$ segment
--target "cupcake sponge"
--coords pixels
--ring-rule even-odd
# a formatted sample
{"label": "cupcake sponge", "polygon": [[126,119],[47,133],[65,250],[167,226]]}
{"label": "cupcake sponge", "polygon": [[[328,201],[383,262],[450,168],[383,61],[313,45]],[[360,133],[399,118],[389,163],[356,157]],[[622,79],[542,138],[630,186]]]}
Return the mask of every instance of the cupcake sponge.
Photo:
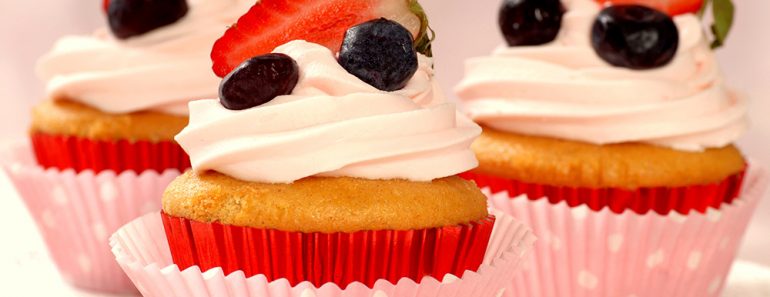
{"label": "cupcake sponge", "polygon": [[197,173],[191,171],[186,173],[171,184],[163,196],[163,211],[169,215],[206,223],[215,222],[235,226],[309,233],[327,233],[381,230],[411,230],[460,225],[483,220],[488,217],[486,198],[472,182],[456,177],[438,179],[432,182],[415,182],[403,180],[371,180],[343,177],[310,177],[288,184],[271,184],[242,181],[213,171]]}
{"label": "cupcake sponge", "polygon": [[133,142],[138,141],[148,141],[152,142],[173,141],[175,135],[187,125],[187,118],[158,112],[146,111],[124,114],[110,114],[76,102],[67,100],[47,100],[33,107],[31,131],[33,135],[39,133],[58,136],[83,138],[100,141],[110,141],[125,140]]}
{"label": "cupcake sponge", "polygon": [[480,165],[474,172],[523,182],[556,186],[591,188],[612,188],[633,189],[649,187],[676,187],[717,183],[744,170],[746,162],[738,149],[731,145],[723,148],[711,149],[700,152],[687,152],[639,143],[630,143],[602,145],[502,132],[484,126],[484,131],[480,138],[473,144],[473,149],[477,155]]}

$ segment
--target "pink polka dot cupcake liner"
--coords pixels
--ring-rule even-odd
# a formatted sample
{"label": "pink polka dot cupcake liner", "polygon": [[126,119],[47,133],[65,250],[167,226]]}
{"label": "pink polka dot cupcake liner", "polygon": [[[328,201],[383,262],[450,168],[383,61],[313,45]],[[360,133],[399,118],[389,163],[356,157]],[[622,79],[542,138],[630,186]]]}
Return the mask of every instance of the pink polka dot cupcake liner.
{"label": "pink polka dot cupcake liner", "polygon": [[306,281],[292,286],[286,278],[270,281],[263,275],[246,277],[241,270],[225,275],[220,267],[203,271],[197,266],[181,270],[173,263],[160,214],[156,212],[142,217],[128,224],[116,232],[111,239],[112,250],[119,264],[145,297],[280,297],[462,297],[466,296],[483,297],[496,297],[502,295],[525,257],[529,255],[535,239],[530,229],[519,221],[499,212],[493,214],[497,217],[483,263],[477,271],[466,270],[462,276],[448,275],[441,280],[427,276],[416,282],[408,278],[402,278],[396,283],[380,279],[369,287],[357,281],[343,288],[329,282],[318,287]]}
{"label": "pink polka dot cupcake liner", "polygon": [[554,204],[547,199],[530,200],[523,196],[510,197],[506,191],[494,194],[487,188],[483,189],[488,196],[491,206],[522,221],[531,227],[539,239],[534,248],[532,262],[527,262],[510,284],[504,296],[615,297],[714,297],[719,296],[748,224],[768,185],[768,177],[765,170],[752,166],[747,174],[741,195],[730,204],[722,205],[720,209],[710,208],[703,212],[690,212],[687,216],[674,211],[664,215],[653,212],[644,214],[628,211],[619,214],[607,208],[596,212],[586,205],[572,207],[565,201]]}
{"label": "pink polka dot cupcake liner", "polygon": [[178,170],[168,170],[161,174],[151,170],[140,174],[129,171],[118,174],[112,171],[106,171],[96,174],[89,170],[77,173],[73,170],[44,169],[36,164],[29,145],[23,144],[10,147],[4,151],[2,168],[25,203],[30,213],[36,222],[52,258],[65,280],[77,287],[94,291],[116,293],[136,292],[135,287],[115,262],[109,246],[109,236],[121,226],[147,212],[160,210],[160,197],[169,183],[180,174]]}

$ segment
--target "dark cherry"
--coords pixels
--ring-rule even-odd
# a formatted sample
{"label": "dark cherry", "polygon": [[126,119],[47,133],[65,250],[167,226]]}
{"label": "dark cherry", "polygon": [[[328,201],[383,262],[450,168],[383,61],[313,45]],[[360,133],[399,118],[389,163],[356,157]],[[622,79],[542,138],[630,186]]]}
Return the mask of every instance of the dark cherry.
{"label": "dark cherry", "polygon": [[121,39],[126,39],[135,36],[141,35],[161,27],[174,23],[186,15],[189,9],[186,0],[111,0],[108,5],[107,13],[110,28],[114,35]]}
{"label": "dark cherry", "polygon": [[592,28],[592,45],[598,55],[607,62],[615,66],[639,70],[651,69],[666,65],[673,59],[677,51],[679,42],[679,34],[676,26],[672,19],[665,13],[648,7],[637,5],[618,5],[608,7],[601,11]]}
{"label": "dark cherry", "polygon": [[252,58],[244,62],[224,78],[219,88],[220,102],[226,108],[232,110],[243,110],[264,104],[279,96],[291,94],[299,79],[299,68],[295,60],[284,54],[273,53]]}
{"label": "dark cherry", "polygon": [[562,19],[565,10],[559,0],[505,0],[501,8],[499,15],[499,24],[503,34],[508,44],[512,46],[540,45],[553,41],[559,33],[561,27]]}
{"label": "dark cherry", "polygon": [[339,55],[339,63],[343,68],[363,81],[383,91],[395,91],[403,88],[417,71],[418,61],[412,34],[399,23],[382,18],[360,24],[351,28],[346,32]]}

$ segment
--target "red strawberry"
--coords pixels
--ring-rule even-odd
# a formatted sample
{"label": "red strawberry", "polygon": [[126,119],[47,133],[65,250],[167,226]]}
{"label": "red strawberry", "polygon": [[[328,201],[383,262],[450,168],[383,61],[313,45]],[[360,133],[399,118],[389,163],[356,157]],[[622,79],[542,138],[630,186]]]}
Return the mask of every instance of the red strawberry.
{"label": "red strawberry", "polygon": [[105,13],[107,12],[109,8],[110,0],[103,0],[103,9]]}
{"label": "red strawberry", "polygon": [[345,32],[351,27],[370,20],[382,17],[398,22],[408,29],[416,38],[417,49],[428,54],[430,50],[427,19],[422,8],[416,0],[261,0],[255,5],[215,43],[211,54],[214,72],[222,78],[244,61],[255,56],[270,53],[278,46],[293,40],[305,40],[323,45],[335,52],[339,51]]}
{"label": "red strawberry", "polygon": [[688,13],[697,13],[703,5],[703,0],[596,0],[601,3],[618,5],[619,4],[632,4],[643,5],[663,11],[673,16]]}

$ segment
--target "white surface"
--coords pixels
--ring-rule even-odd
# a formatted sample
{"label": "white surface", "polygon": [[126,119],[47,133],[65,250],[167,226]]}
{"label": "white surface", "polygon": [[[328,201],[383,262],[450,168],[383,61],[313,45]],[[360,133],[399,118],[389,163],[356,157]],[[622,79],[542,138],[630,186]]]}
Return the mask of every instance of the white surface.
{"label": "white surface", "polygon": [[753,263],[745,262],[739,262],[734,265],[732,273],[728,281],[729,285],[722,297],[763,297],[770,296],[770,269]]}

